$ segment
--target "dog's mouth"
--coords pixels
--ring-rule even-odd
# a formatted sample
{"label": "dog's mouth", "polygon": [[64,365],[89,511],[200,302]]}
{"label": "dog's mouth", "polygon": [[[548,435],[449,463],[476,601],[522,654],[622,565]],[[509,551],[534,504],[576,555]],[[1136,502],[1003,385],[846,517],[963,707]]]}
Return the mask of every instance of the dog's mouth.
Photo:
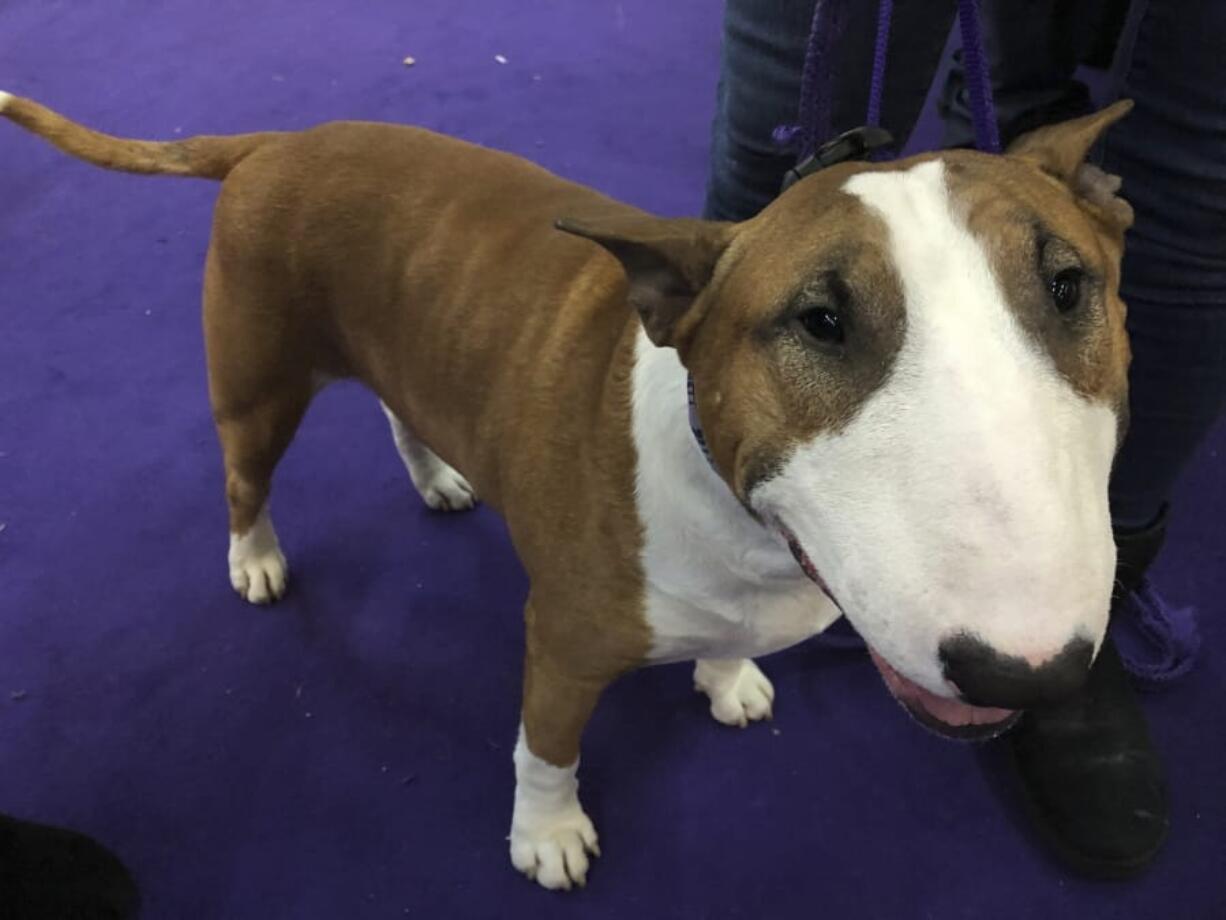
{"label": "dog's mouth", "polygon": [[[953,698],[938,696],[901,674],[869,645],[870,656],[891,694],[918,723],[942,737],[960,740],[985,740],[999,735],[1008,730],[1020,716],[1020,711],[999,708],[974,706]],[[806,576],[816,584],[839,609],[843,608],[806,553],[795,535],[779,522],[778,527],[795,559]]]}
{"label": "dog's mouth", "polygon": [[898,672],[870,646],[869,653],[891,694],[916,721],[926,728],[943,737],[961,740],[979,741],[998,736],[1009,729],[1020,716],[1020,711],[1000,708],[974,706],[953,698],[939,696],[925,689]]}

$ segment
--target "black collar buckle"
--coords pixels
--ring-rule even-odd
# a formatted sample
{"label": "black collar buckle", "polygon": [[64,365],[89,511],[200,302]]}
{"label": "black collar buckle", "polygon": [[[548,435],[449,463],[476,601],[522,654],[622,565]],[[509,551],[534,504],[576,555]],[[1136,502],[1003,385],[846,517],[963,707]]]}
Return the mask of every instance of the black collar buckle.
{"label": "black collar buckle", "polygon": [[788,171],[783,182],[782,190],[786,191],[797,181],[817,171],[842,162],[865,159],[876,150],[893,146],[894,140],[891,134],[883,128],[871,126],[861,126],[844,132],[818,148],[815,153]]}

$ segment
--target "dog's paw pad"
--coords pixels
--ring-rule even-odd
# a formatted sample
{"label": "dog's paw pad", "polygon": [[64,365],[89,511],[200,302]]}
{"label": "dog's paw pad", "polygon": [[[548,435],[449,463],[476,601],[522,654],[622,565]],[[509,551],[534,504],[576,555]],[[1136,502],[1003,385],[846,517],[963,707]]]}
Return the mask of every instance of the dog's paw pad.
{"label": "dog's paw pad", "polygon": [[424,501],[431,509],[439,511],[461,511],[473,508],[477,500],[475,492],[470,484],[459,472],[448,466],[442,466],[420,490]]}
{"label": "dog's paw pad", "polygon": [[600,855],[596,832],[590,820],[582,810],[576,807],[569,814],[530,827],[514,826],[510,836],[510,854],[514,867],[549,890],[570,890],[573,886],[584,887],[591,858]]}
{"label": "dog's paw pad", "polygon": [[731,673],[723,663],[717,668],[700,661],[696,666],[694,677],[696,689],[702,691],[710,698],[710,710],[713,717],[722,724],[739,727],[746,727],[750,721],[757,721],[771,718],[774,695],[773,685],[752,660],[746,659],[739,663],[739,668]]}

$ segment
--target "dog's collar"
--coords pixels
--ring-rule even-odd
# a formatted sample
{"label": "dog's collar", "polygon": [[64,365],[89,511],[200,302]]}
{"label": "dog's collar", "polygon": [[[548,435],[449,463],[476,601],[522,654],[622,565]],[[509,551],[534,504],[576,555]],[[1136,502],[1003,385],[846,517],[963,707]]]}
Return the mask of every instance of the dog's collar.
{"label": "dog's collar", "polygon": [[785,191],[798,180],[827,167],[846,161],[867,159],[878,150],[890,147],[894,143],[891,133],[877,126],[861,126],[845,132],[825,143],[811,155],[788,171],[784,178],[781,190]]}
{"label": "dog's collar", "polygon": [[696,404],[695,387],[692,374],[687,374],[687,381],[686,385],[687,391],[689,425],[696,443],[712,469],[716,469],[709,447],[699,420]]}

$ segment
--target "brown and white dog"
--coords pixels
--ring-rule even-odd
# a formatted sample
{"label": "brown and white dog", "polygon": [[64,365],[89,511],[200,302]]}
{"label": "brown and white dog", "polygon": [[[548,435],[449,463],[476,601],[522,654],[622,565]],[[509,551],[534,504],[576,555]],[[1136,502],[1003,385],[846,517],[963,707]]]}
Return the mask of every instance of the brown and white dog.
{"label": "brown and white dog", "polygon": [[[358,378],[380,397],[412,481],[431,508],[466,509],[478,494],[503,514],[530,580],[522,714],[510,848],[513,865],[550,889],[583,884],[598,838],[576,795],[580,735],[603,689],[619,675],[646,664],[695,659],[695,680],[719,721],[739,726],[770,715],[774,689],[752,660],[813,636],[844,613],[866,640],[891,692],[933,729],[960,736],[997,732],[1020,708],[1067,694],[1083,679],[1106,627],[1115,558],[1106,500],[1109,469],[1125,418],[1128,348],[1117,280],[1129,207],[1114,195],[1119,182],[1082,162],[1099,134],[1127,111],[1127,103],[1025,136],[1003,157],[958,150],[883,164],[841,164],[798,182],[756,218],[738,225],[652,217],[513,157],[410,127],[340,122],[302,131],[146,143],[98,135],[30,101],[0,94],[2,114],[69,153],[110,169],[223,179],[206,266],[204,304],[210,395],[225,460],[232,585],[253,604],[279,598],[287,570],[267,508],[271,474],[314,394],[330,378]],[[710,463],[688,423],[687,378]]]}

